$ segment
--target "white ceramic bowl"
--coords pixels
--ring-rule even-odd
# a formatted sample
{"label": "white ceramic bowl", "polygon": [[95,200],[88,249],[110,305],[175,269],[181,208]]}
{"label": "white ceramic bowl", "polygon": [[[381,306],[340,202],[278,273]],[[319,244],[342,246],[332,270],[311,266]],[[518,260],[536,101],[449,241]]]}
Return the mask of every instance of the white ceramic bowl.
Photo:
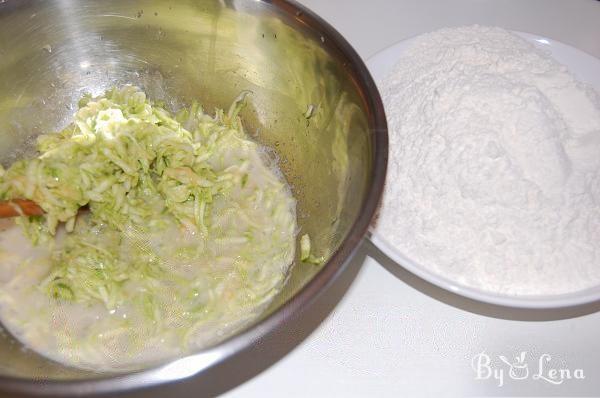
{"label": "white ceramic bowl", "polygon": [[[592,288],[567,294],[553,295],[519,296],[494,293],[470,287],[447,278],[433,272],[412,260],[409,253],[402,253],[399,249],[388,243],[384,237],[378,234],[376,226],[371,228],[371,241],[385,254],[397,264],[427,281],[442,288],[468,298],[492,304],[520,308],[536,308],[541,309],[569,307],[586,304],[600,300],[600,285]],[[557,60],[561,63],[568,66],[577,78],[592,85],[600,91],[600,60],[578,49],[554,40],[528,33],[514,32],[539,47],[546,49]],[[413,39],[407,39],[391,46],[376,54],[366,62],[377,84],[387,75]],[[391,130],[388,134],[394,134]]]}

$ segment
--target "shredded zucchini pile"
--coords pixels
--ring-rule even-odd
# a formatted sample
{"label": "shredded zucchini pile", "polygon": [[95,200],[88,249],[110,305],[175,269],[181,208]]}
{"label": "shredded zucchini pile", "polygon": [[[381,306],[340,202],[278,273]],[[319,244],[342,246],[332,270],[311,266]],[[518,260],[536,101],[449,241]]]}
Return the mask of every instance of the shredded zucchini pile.
{"label": "shredded zucchini pile", "polygon": [[[259,152],[257,144],[247,138],[237,116],[246,95],[241,95],[227,113],[218,110],[215,117],[208,116],[197,103],[173,117],[158,104],[153,104],[137,87],[126,86],[111,90],[99,98],[84,97],[73,123],[58,133],[41,135],[37,142],[38,157],[17,162],[1,174],[0,199],[24,198],[36,201],[46,213],[39,217],[20,217],[19,222],[33,243],[53,245],[57,227],[63,223],[67,233],[61,244],[53,248],[50,271],[39,287],[50,297],[71,302],[93,304],[101,301],[108,309],[114,309],[126,302],[137,302],[149,319],[155,320],[164,316],[166,303],[156,291],[167,283],[180,296],[181,310],[191,317],[206,313],[213,304],[207,292],[226,290],[229,269],[219,270],[218,263],[222,261],[234,267],[236,284],[229,287],[241,291],[243,296],[231,294],[231,307],[248,305],[266,299],[282,281],[293,258],[295,233],[295,204],[284,181],[266,170],[253,170],[252,156]],[[203,258],[211,260],[202,270],[181,268]],[[90,212],[77,213],[86,205]],[[227,250],[231,251],[234,258],[227,258]]]}
{"label": "shredded zucchini pile", "polygon": [[[82,99],[74,123],[59,133],[41,135],[38,139],[37,148],[40,154],[37,158],[18,161],[4,173],[1,188],[2,199],[25,198],[37,202],[46,212],[45,217],[29,219],[28,231],[35,240],[46,234],[54,235],[58,222],[65,222],[67,231],[72,232],[79,208],[88,205],[96,218],[118,228],[129,220],[144,226],[152,212],[170,211],[186,227],[206,231],[204,216],[206,209],[212,198],[235,183],[231,170],[216,170],[208,161],[216,147],[243,138],[244,134],[236,116],[243,102],[237,102],[226,116],[219,111],[215,118],[208,117],[196,103],[173,118],[164,109],[149,102],[143,92],[132,86],[110,90],[104,98],[94,99],[87,97]],[[162,201],[152,201],[158,192],[162,196]]]}

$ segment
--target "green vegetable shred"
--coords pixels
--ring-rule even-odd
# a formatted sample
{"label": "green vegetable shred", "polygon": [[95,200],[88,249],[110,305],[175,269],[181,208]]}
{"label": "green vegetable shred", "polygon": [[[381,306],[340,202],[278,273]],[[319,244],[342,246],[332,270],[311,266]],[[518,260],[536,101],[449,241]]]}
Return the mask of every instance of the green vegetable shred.
{"label": "green vegetable shred", "polygon": [[[37,157],[18,161],[0,172],[0,199],[23,198],[33,200],[43,208],[45,215],[37,217],[19,217],[17,221],[34,247],[47,253],[17,267],[16,274],[30,272],[31,297],[45,297],[49,302],[46,318],[38,314],[32,318],[50,323],[57,311],[66,311],[72,319],[80,319],[79,323],[31,332],[36,325],[26,319],[28,312],[25,307],[16,335],[27,336],[27,345],[58,360],[77,366],[99,368],[132,367],[148,358],[155,360],[194,349],[227,334],[226,330],[255,313],[274,296],[283,284],[294,256],[296,227],[295,202],[285,181],[260,146],[246,136],[238,115],[249,92],[241,93],[227,113],[217,109],[215,116],[210,116],[196,103],[174,115],[146,98],[145,93],[131,85],[110,90],[101,98],[83,97],[73,123],[60,132],[41,135],[37,141]],[[5,325],[17,324],[5,317],[7,297],[22,294],[0,285],[0,306]],[[302,238],[302,260],[311,261],[308,236]],[[98,315],[93,321],[75,314],[82,309]],[[45,333],[53,334],[53,343],[44,343]]]}

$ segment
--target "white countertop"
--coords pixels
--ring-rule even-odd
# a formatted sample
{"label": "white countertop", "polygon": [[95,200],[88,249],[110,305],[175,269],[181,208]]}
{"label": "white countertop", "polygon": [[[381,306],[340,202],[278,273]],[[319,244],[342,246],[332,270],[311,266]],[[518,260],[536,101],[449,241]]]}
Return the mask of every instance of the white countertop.
{"label": "white countertop", "polygon": [[[398,267],[367,243],[361,249],[357,257],[365,262],[348,292],[326,320],[302,343],[282,359],[257,376],[228,393],[228,397],[327,397],[508,396],[600,396],[600,380],[600,305],[560,311],[538,311],[514,310],[477,303],[437,289]],[[315,11],[340,31],[364,59],[397,41],[442,27],[470,24],[495,25],[510,29],[543,35],[572,45],[600,58],[600,1],[590,0],[369,0],[302,0],[303,4]],[[522,365],[510,368],[499,356],[514,364],[522,354]]]}

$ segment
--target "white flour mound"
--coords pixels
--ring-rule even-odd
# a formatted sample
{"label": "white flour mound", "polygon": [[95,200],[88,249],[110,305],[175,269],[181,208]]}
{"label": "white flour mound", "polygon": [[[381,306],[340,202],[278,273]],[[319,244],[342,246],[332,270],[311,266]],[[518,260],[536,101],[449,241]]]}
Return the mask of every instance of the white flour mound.
{"label": "white flour mound", "polygon": [[412,260],[438,274],[471,287],[508,295],[552,295],[576,291],[600,284],[600,96],[591,88],[577,81],[567,69],[545,53],[518,36],[499,28],[474,26],[441,30],[418,37],[389,75],[380,85],[389,122],[391,153],[386,190],[376,233]]}

